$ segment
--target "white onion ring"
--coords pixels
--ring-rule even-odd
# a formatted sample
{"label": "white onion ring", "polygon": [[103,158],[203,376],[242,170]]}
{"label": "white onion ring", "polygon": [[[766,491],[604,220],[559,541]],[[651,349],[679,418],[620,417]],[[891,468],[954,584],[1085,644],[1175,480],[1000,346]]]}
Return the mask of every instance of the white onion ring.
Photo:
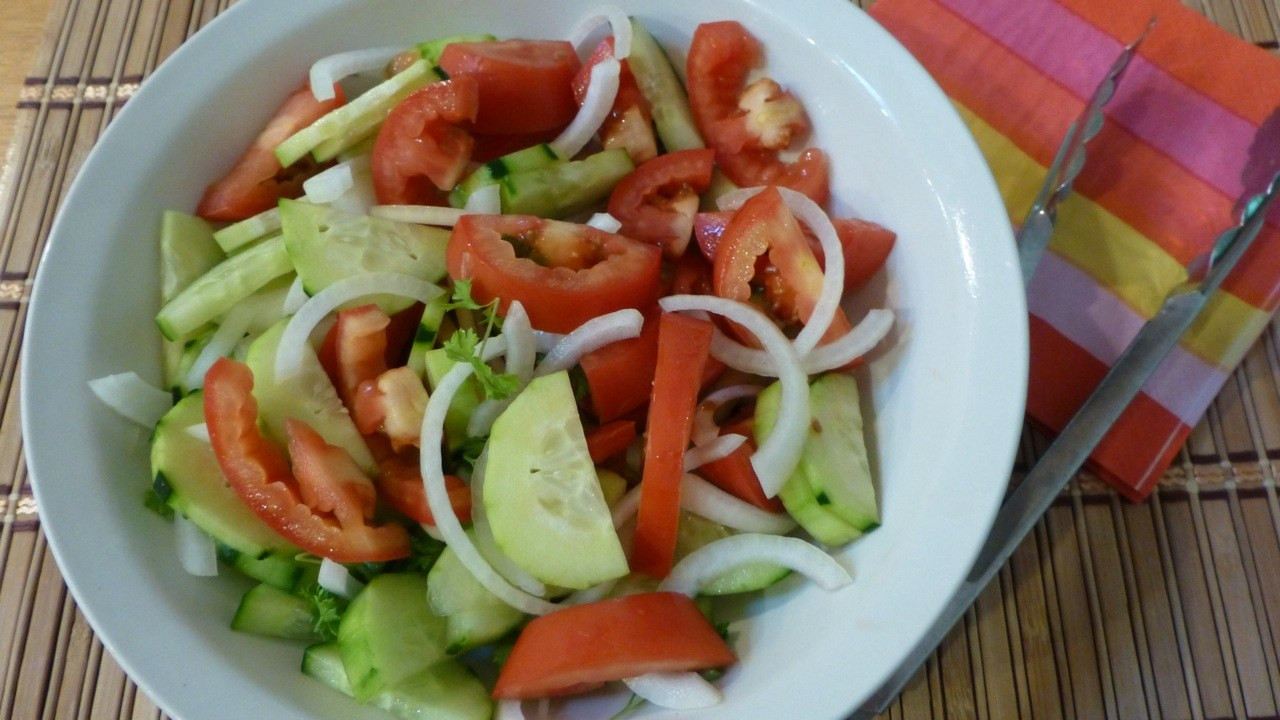
{"label": "white onion ring", "polygon": [[650,673],[636,677],[627,678],[623,681],[633,693],[656,706],[666,708],[680,710],[689,710],[709,707],[717,704],[723,699],[719,690],[696,672],[679,672],[677,673]]}
{"label": "white onion ring", "polygon": [[173,397],[171,393],[156,387],[145,381],[134,372],[126,372],[97,378],[88,382],[89,388],[102,402],[118,414],[150,430],[173,405]]}
{"label": "white onion ring", "polygon": [[506,338],[506,373],[514,375],[518,380],[518,386],[515,392],[502,400],[487,398],[475,408],[468,423],[467,434],[472,437],[487,435],[498,417],[527,385],[532,378],[536,359],[536,342],[527,313],[519,301],[513,301],[509,307],[503,325],[502,337]]}
{"label": "white onion ring", "polygon": [[403,296],[425,303],[444,292],[441,288],[418,277],[400,273],[377,272],[355,275],[335,282],[308,300],[290,319],[280,339],[274,370],[277,384],[285,382],[299,373],[304,352],[311,349],[308,340],[312,331],[325,316],[346,302],[369,295],[388,294]]}
{"label": "white onion ring", "polygon": [[[750,459],[767,497],[774,497],[791,475],[799,461],[807,435],[810,420],[808,380],[793,346],[772,321],[750,305],[716,297],[692,295],[673,295],[659,300],[660,306],[667,311],[700,310],[721,315],[750,331],[757,337],[776,364],[781,385],[781,397],[778,420],[773,431],[758,446]],[[733,366],[724,357],[717,358]]]}
{"label": "white onion ring", "polygon": [[613,216],[607,213],[594,213],[586,224],[591,227],[610,233],[617,233],[623,224]]}
{"label": "white onion ring", "polygon": [[204,376],[217,359],[231,354],[235,347],[245,335],[252,319],[252,312],[246,305],[237,305],[231,309],[200,352],[184,377],[183,384],[188,391],[202,388],[204,384]]}
{"label": "white onion ring", "polygon": [[814,545],[795,537],[746,533],[716,540],[692,552],[673,567],[672,572],[659,584],[659,590],[676,592],[693,597],[704,583],[724,573],[749,563],[763,562],[782,566],[804,575],[826,591],[836,590],[852,582],[851,576],[835,559]]}
{"label": "white onion ring", "polygon": [[711,393],[704,397],[698,406],[694,417],[691,438],[695,445],[703,445],[716,439],[720,433],[720,428],[716,423],[714,417],[720,406],[729,401],[758,395],[762,388],[756,385],[740,384],[722,388]]}
{"label": "white onion ring", "polygon": [[641,496],[641,486],[637,485],[626,493],[624,496],[617,501],[611,511],[611,517],[615,529],[620,528],[637,513]]}
{"label": "white onion ring", "polygon": [[400,222],[445,227],[453,227],[466,212],[462,209],[457,208],[420,205],[375,205],[369,211],[370,215]]}
{"label": "white onion ring", "polygon": [[563,338],[544,358],[534,372],[534,377],[540,377],[569,368],[576,364],[582,356],[608,344],[621,340],[637,337],[640,333],[644,320],[643,316],[638,310],[627,308],[593,318],[584,323]]}
{"label": "white onion ring", "polygon": [[338,596],[348,600],[352,598],[364,587],[362,583],[352,577],[345,566],[326,558],[322,558],[316,582],[318,586]]}
{"label": "white onion ring", "polygon": [[[802,369],[808,374],[812,375],[843,367],[869,352],[889,333],[894,321],[894,313],[886,309],[872,309],[851,331],[831,342],[817,347],[801,359]],[[766,352],[745,346],[716,329],[713,333],[712,354],[723,362],[741,371],[768,377],[777,377],[776,366]]]}
{"label": "white onion ring", "polygon": [[501,213],[501,200],[500,185],[492,184],[477,189],[469,195],[464,205],[464,213],[473,214],[484,214],[495,215]]}
{"label": "white onion ring", "polygon": [[632,42],[632,28],[628,16],[618,7],[611,5],[606,5],[599,9],[598,13],[583,20],[569,36],[569,42],[579,51],[583,42],[601,25],[608,23],[614,39],[614,57],[619,60],[626,59],[630,54]]}
{"label": "white onion ring", "polygon": [[599,601],[605,598],[617,584],[617,579],[606,581],[597,585],[572,593],[561,602],[565,605],[576,605]]}
{"label": "white onion ring", "polygon": [[681,505],[683,509],[734,530],[771,535],[782,535],[795,528],[796,523],[787,513],[771,513],[748,503],[726,492],[697,476],[686,473],[681,480]]}
{"label": "white onion ring", "polygon": [[534,329],[534,333],[535,344],[537,352],[544,355],[548,353],[560,342],[565,338],[565,334],[554,333]]}
{"label": "white onion ring", "polygon": [[684,456],[684,470],[688,472],[724,458],[733,453],[746,442],[747,438],[740,434],[731,433],[721,435],[693,448],[687,449]]}
{"label": "white onion ring", "polygon": [[483,503],[483,494],[485,467],[487,463],[487,452],[482,452],[475,465],[471,481],[471,487],[473,496],[472,511],[472,525],[477,547],[498,573],[519,588],[532,595],[543,596],[547,594],[546,585],[532,576],[501,551],[493,538],[491,529]]}
{"label": "white onion ring", "polygon": [[343,78],[361,72],[379,70],[405,49],[400,47],[379,47],[343,52],[328,56],[316,61],[310,68],[309,79],[312,92],[316,100],[323,101],[335,99],[334,85]]}
{"label": "white onion ring", "polygon": [[300,277],[295,277],[294,281],[291,285],[286,295],[282,308],[283,315],[291,315],[296,313],[307,300],[308,296],[302,281]]}
{"label": "white onion ring", "polygon": [[550,144],[561,157],[572,158],[590,141],[610,112],[619,88],[620,63],[615,58],[607,58],[591,68],[589,84],[583,103],[572,122]]}
{"label": "white onion ring", "polygon": [[183,568],[188,574],[201,577],[210,577],[218,575],[216,548],[213,539],[196,525],[180,513],[174,513],[174,521],[176,553]]}
{"label": "white onion ring", "polygon": [[526,720],[522,706],[524,701],[520,700],[499,700],[496,704],[495,713],[492,720]]}
{"label": "white onion ring", "polygon": [[326,169],[304,181],[303,188],[309,201],[315,203],[331,203],[342,196],[355,185],[355,174],[361,170],[368,170],[370,166],[370,156],[361,155]]}

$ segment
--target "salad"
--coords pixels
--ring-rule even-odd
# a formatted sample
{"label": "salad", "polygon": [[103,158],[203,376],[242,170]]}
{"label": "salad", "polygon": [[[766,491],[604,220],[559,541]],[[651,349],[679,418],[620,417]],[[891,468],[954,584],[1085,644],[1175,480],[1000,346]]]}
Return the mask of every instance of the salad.
{"label": "salad", "polygon": [[878,505],[863,438],[858,385],[849,372],[889,331],[894,316],[884,309],[849,318],[840,301],[881,269],[896,236],[873,222],[827,215],[830,158],[811,143],[803,102],[770,76],[760,43],[735,20],[697,26],[680,74],[640,21],[608,7],[561,40],[501,39],[488,35],[439,38],[408,48],[368,48],[320,59],[227,173],[209,184],[194,213],[166,212],[160,232],[165,388],[126,372],[90,383],[103,401],[152,431],[150,507],[173,519],[179,558],[192,575],[214,575],[227,566],[255,581],[230,619],[232,630],[298,641],[303,672],[335,690],[403,717],[522,718],[522,703],[625,686],[633,700],[684,710],[709,706],[722,698],[715,680],[739,659],[714,598],[764,590],[794,573],[829,590],[850,583],[849,573],[823,549],[851,542],[878,525]]}

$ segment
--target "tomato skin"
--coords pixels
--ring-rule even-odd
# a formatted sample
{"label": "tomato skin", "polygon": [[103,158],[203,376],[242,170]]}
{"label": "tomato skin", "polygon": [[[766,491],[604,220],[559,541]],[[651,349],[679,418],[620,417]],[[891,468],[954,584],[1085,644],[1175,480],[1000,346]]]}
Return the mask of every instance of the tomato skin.
{"label": "tomato skin", "polygon": [[[654,246],[582,225],[518,215],[464,215],[456,224],[449,241],[446,258],[449,274],[456,279],[471,279],[473,297],[482,304],[500,298],[500,311],[504,313],[513,300],[522,302],[535,329],[567,333],[593,317],[624,308],[647,308],[656,303],[662,253]],[[505,237],[521,243],[521,252],[552,260],[547,266],[527,257],[517,257],[516,247]]]}
{"label": "tomato skin", "polygon": [[370,304],[340,311],[335,322],[323,340],[318,355],[321,363],[356,425],[363,434],[368,434],[377,429],[382,420],[381,402],[376,398],[375,378],[387,370],[387,329],[392,321],[376,305]]}
{"label": "tomato skin", "polygon": [[545,697],[584,691],[602,683],[654,672],[685,672],[727,666],[737,661],[731,650],[690,598],[669,591],[637,594],[573,606],[533,619],[521,632],[499,676],[493,692],[494,699],[518,699]]}
{"label": "tomato skin", "polygon": [[513,152],[544,143],[548,143],[559,135],[559,129],[553,129],[548,131],[516,135],[497,135],[473,134],[474,143],[471,159],[473,163],[485,163]]}
{"label": "tomato skin", "polygon": [[704,478],[721,489],[749,503],[767,511],[778,513],[786,512],[779,498],[770,498],[766,496],[752,465],[750,458],[754,451],[753,422],[751,416],[737,422],[725,425],[720,434],[736,433],[745,436],[748,440],[731,454],[721,459],[703,465],[698,471]]}
{"label": "tomato skin", "polygon": [[297,481],[302,501],[313,510],[333,513],[344,526],[372,518],[376,500],[376,492],[372,483],[343,449],[328,444],[312,427],[292,416],[284,421],[294,477]]}
{"label": "tomato skin", "polygon": [[408,556],[410,550],[408,533],[400,525],[369,526],[359,517],[346,513],[347,524],[316,512],[302,501],[298,484],[283,453],[263,436],[257,426],[257,401],[252,397],[253,378],[248,366],[228,358],[219,358],[207,372],[204,393],[205,415],[215,456],[229,484],[254,513],[303,550],[339,562],[373,562],[390,560]]}
{"label": "tomato skin", "polygon": [[565,126],[573,119],[577,109],[570,86],[580,64],[576,52],[569,42],[545,40],[507,40],[491,42],[462,42],[449,44],[441,55],[439,64],[451,78],[473,77],[478,84],[479,108],[473,126],[474,132],[503,135],[535,133]]}
{"label": "tomato skin", "polygon": [[668,258],[677,258],[683,255],[693,232],[693,217],[696,212],[699,195],[707,190],[710,184],[715,160],[715,151],[708,149],[688,149],[659,156],[640,165],[618,183],[611,195],[608,207],[609,213],[622,223],[620,234],[661,246]]}
{"label": "tomato skin", "polygon": [[678,529],[680,506],[680,484],[684,471],[684,455],[689,443],[704,367],[709,355],[713,328],[709,321],[672,313],[663,313],[660,317],[658,337],[658,355],[649,408],[645,447],[645,459],[631,562],[632,569],[659,579],[667,576],[673,563]]}
{"label": "tomato skin", "polygon": [[471,156],[474,140],[460,125],[475,119],[478,109],[479,91],[476,79],[464,76],[428,85],[408,96],[394,107],[381,127],[372,151],[372,173],[375,192],[380,204],[434,204],[439,201],[440,191],[451,189],[461,177]]}
{"label": "tomato skin", "polygon": [[591,459],[594,463],[599,464],[606,460],[627,450],[634,441],[637,435],[635,422],[630,420],[618,420],[598,426],[586,432],[586,442]]}
{"label": "tomato skin", "polygon": [[[434,526],[436,522],[426,497],[416,452],[406,452],[383,459],[379,464],[380,470],[376,483],[379,494],[391,507],[418,522]],[[460,522],[470,522],[472,510],[472,489],[457,476],[445,475],[445,484],[452,509]]]}
{"label": "tomato skin", "polygon": [[335,86],[336,97],[328,101],[317,101],[308,85],[304,85],[288,96],[271,119],[226,175],[206,187],[195,213],[206,220],[233,221],[245,219],[276,206],[280,197],[295,198],[302,194],[301,185],[311,166],[307,164],[286,171],[274,154],[275,147],[292,135],[343,104],[345,100],[340,87]]}
{"label": "tomato skin", "polygon": [[[652,125],[651,109],[647,100],[642,94],[625,58],[620,63],[619,86],[610,112],[602,124],[598,134],[604,149],[625,148],[635,164],[645,163],[657,156],[657,141]],[[573,92],[577,103],[581,105],[584,101],[590,82],[591,69],[605,59],[614,55],[614,38],[608,35],[601,41],[576,74],[573,81]]]}

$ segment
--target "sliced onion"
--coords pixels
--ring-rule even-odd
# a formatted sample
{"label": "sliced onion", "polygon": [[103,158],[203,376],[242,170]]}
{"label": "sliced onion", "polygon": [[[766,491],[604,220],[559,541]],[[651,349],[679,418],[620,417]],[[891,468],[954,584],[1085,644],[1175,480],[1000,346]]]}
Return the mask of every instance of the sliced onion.
{"label": "sliced onion", "polygon": [[607,213],[596,213],[585,223],[589,226],[610,233],[617,233],[623,224],[613,216]]}
{"label": "sliced onion", "polygon": [[546,355],[535,371],[534,376],[540,377],[575,366],[582,356],[608,344],[621,340],[637,337],[640,333],[644,320],[643,315],[637,310],[628,308],[599,316],[587,321],[567,335]]}
{"label": "sliced onion", "polygon": [[367,170],[370,166],[370,157],[366,155],[361,155],[333,166],[307,179],[303,184],[304,190],[310,202],[327,204],[333,202],[343,195],[355,185],[355,174],[361,168]]}
{"label": "sliced onion", "polygon": [[365,586],[351,576],[347,568],[343,565],[324,557],[321,562],[317,579],[317,585],[334,594],[345,599],[351,599]]}
{"label": "sliced onion", "polygon": [[245,305],[238,305],[228,312],[223,321],[200,352],[184,377],[183,386],[188,390],[203,388],[205,374],[217,359],[230,355],[236,346],[244,337],[252,320],[253,311]]}
{"label": "sliced onion", "polygon": [[632,42],[632,28],[628,16],[618,7],[611,5],[606,5],[599,9],[597,14],[589,17],[580,23],[569,36],[569,41],[576,49],[581,50],[582,43],[586,41],[597,28],[608,22],[614,41],[614,57],[619,60],[626,59],[630,53]]}
{"label": "sliced onion", "polygon": [[334,86],[345,77],[362,72],[381,70],[397,55],[405,49],[401,47],[378,47],[337,53],[317,60],[310,68],[309,77],[312,93],[317,100],[322,101],[332,100],[336,97]]}
{"label": "sliced onion", "polygon": [[[792,345],[772,321],[750,305],[717,297],[693,295],[673,295],[659,300],[661,307],[667,311],[701,310],[726,317],[754,334],[774,361],[781,384],[781,397],[778,420],[773,430],[752,455],[751,461],[767,497],[774,497],[795,469],[803,449],[810,421],[808,380]],[[733,366],[727,359],[717,356],[721,361]]]}
{"label": "sliced onion", "polygon": [[185,432],[190,436],[206,443],[211,443],[208,427],[206,423],[199,423],[185,428]]}
{"label": "sliced onion", "polygon": [[311,350],[308,340],[313,329],[331,312],[343,304],[361,297],[380,294],[390,294],[402,296],[426,303],[444,292],[441,288],[418,277],[400,273],[377,272],[356,275],[339,280],[309,299],[290,319],[281,337],[275,363],[276,383],[284,383],[299,372],[305,352]]}
{"label": "sliced onion", "polygon": [[685,473],[681,481],[681,508],[724,526],[741,532],[783,535],[796,527],[796,523],[787,513],[774,513],[763,510],[726,492],[697,476]]}
{"label": "sliced onion", "polygon": [[185,571],[193,576],[210,577],[218,575],[216,548],[212,538],[192,522],[180,513],[174,513],[174,521],[176,550],[181,564]]}
{"label": "sliced onion", "polygon": [[105,404],[120,415],[148,429],[153,428],[159,420],[173,405],[173,397],[171,393],[157,388],[144,380],[134,372],[128,372],[97,378],[88,382],[91,391]]}
{"label": "sliced onion", "polygon": [[656,706],[666,708],[680,710],[689,710],[709,707],[720,703],[723,697],[718,689],[696,672],[681,672],[677,673],[652,673],[624,679],[625,684],[633,693]]}
{"label": "sliced onion", "polygon": [[538,330],[534,330],[535,345],[537,353],[544,355],[548,353],[559,343],[565,338],[564,334],[555,333]]}
{"label": "sliced onion", "polygon": [[496,710],[492,720],[526,720],[523,710],[523,700],[499,700],[496,704]]}
{"label": "sliced onion", "polygon": [[584,604],[601,600],[605,598],[617,584],[617,579],[607,581],[585,589],[577,591],[571,594],[561,602],[565,605],[573,605]]}
{"label": "sliced onion", "polygon": [[747,397],[753,397],[760,392],[761,387],[747,384],[741,384],[725,387],[708,394],[699,404],[694,417],[691,438],[695,445],[703,445],[713,441],[720,435],[720,429],[715,420],[715,414],[721,406],[726,402]]}
{"label": "sliced onion", "polygon": [[615,529],[620,528],[637,513],[641,496],[641,488],[638,484],[637,486],[628,491],[624,496],[617,501],[611,511],[612,522]]}
{"label": "sliced onion", "polygon": [[344,192],[329,203],[330,208],[349,213],[365,215],[369,214],[370,209],[378,203],[377,193],[374,186],[369,154],[365,154],[351,159],[351,184]]}
{"label": "sliced onion", "polygon": [[677,592],[691,597],[697,594],[702,585],[720,575],[743,565],[760,562],[780,565],[804,575],[825,590],[835,590],[852,582],[850,575],[836,560],[816,546],[799,538],[774,535],[745,533],[716,540],[692,552],[673,567],[672,572],[659,584],[659,590]]}
{"label": "sliced onion", "polygon": [[684,457],[684,471],[691,471],[709,463],[717,461],[733,453],[746,442],[747,438],[741,434],[729,433],[714,438],[696,447],[686,450]]}
{"label": "sliced onion", "polygon": [[453,227],[465,212],[463,209],[422,205],[375,205],[370,210],[369,214],[376,217],[380,217],[400,222],[445,227]]}
{"label": "sliced onion", "polygon": [[503,323],[502,337],[506,338],[506,373],[514,375],[519,380],[516,392],[503,399],[486,399],[475,408],[468,423],[467,434],[472,437],[488,435],[496,419],[514,400],[518,393],[524,389],[532,378],[536,359],[536,341],[527,313],[519,301],[513,301],[509,307]]}
{"label": "sliced onion", "polygon": [[282,311],[284,315],[291,315],[296,313],[308,299],[308,296],[301,278],[297,276],[289,289],[283,304]]}
{"label": "sliced onion", "polygon": [[527,614],[542,615],[556,610],[558,606],[512,586],[483,558],[463,529],[449,502],[448,492],[445,486],[441,453],[436,449],[441,448],[445,415],[462,383],[474,373],[470,363],[458,363],[444,376],[429,400],[424,416],[419,445],[424,450],[420,455],[420,467],[425,493],[439,532],[449,547],[453,548],[459,560],[484,587],[504,602]]}
{"label": "sliced onion", "polygon": [[475,214],[501,214],[501,200],[500,185],[492,184],[477,189],[469,195],[464,205],[464,212]]}
{"label": "sliced onion", "polygon": [[588,90],[579,111],[573,120],[557,138],[550,143],[559,155],[566,158],[572,158],[590,141],[610,112],[618,91],[619,85],[620,64],[615,58],[607,58],[591,68]]}
{"label": "sliced onion", "polygon": [[[894,313],[886,309],[872,309],[851,331],[831,342],[817,347],[801,359],[802,370],[811,375],[843,367],[869,352],[890,333],[894,320]],[[741,371],[768,377],[777,377],[776,365],[766,352],[744,346],[715,328],[712,341],[712,354],[730,366]]]}
{"label": "sliced onion", "polygon": [[498,548],[492,534],[483,502],[484,475],[487,459],[486,454],[482,452],[474,467],[471,483],[473,497],[472,510],[472,524],[477,548],[499,574],[524,591],[533,595],[544,596],[548,593],[546,586],[518,565]]}

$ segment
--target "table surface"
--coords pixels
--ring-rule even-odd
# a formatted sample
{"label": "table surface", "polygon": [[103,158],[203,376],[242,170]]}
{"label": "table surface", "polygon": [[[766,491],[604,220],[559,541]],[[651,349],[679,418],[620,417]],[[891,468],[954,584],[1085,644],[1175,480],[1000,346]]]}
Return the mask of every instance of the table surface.
{"label": "table surface", "polygon": [[[1273,324],[1217,399],[1149,503],[1128,505],[1087,473],[1076,480],[887,714],[888,718],[1177,718],[1280,718],[1280,502],[1276,488],[1280,461],[1280,325]],[[93,635],[64,586],[42,535],[21,458],[15,380],[26,294],[57,199],[113,111],[127,99],[130,85],[232,0],[0,0],[0,29],[7,42],[0,61],[0,205],[0,509],[0,718],[158,719],[163,714],[131,683]],[[1280,31],[1280,0],[1183,0],[1229,30],[1275,52]],[[1044,447],[1044,439],[1027,430],[1017,463],[1025,469]]]}

